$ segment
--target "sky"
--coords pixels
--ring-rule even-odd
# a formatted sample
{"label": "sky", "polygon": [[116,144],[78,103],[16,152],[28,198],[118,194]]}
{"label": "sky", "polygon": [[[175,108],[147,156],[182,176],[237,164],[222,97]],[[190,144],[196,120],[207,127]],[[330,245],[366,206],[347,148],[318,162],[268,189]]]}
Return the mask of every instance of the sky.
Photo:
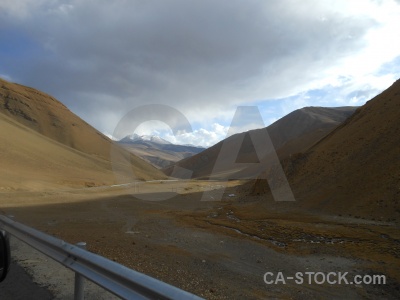
{"label": "sky", "polygon": [[[400,0],[278,0],[217,0],[108,0],[0,0],[0,78],[33,87],[48,93],[62,102],[72,111],[104,134],[115,137],[118,126],[126,116],[133,116],[145,105],[158,105],[159,109],[140,125],[131,129],[138,134],[155,134],[175,143],[190,144],[208,147],[225,138],[238,106],[257,106],[266,126],[294,110],[307,106],[359,106],[387,88],[400,77]],[[191,126],[181,131],[173,114],[163,114],[165,105],[184,115]],[[237,131],[252,129],[254,124],[249,122]]]}

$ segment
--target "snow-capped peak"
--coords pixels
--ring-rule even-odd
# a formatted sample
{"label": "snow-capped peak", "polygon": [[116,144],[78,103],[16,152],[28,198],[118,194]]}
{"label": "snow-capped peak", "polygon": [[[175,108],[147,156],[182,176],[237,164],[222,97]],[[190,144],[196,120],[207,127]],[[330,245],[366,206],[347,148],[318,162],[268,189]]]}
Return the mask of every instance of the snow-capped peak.
{"label": "snow-capped peak", "polygon": [[141,136],[140,136],[142,140],[148,141],[160,144],[173,144],[168,141],[158,136],[152,135],[143,135]]}
{"label": "snow-capped peak", "polygon": [[145,135],[131,134],[133,135],[129,135],[122,139],[121,142],[130,142],[143,141],[147,141],[159,144],[173,144],[168,141],[158,136],[152,135]]}
{"label": "snow-capped peak", "polygon": [[136,134],[130,134],[132,135],[128,135],[126,136],[122,139],[119,141],[133,141],[140,140],[140,136]]}

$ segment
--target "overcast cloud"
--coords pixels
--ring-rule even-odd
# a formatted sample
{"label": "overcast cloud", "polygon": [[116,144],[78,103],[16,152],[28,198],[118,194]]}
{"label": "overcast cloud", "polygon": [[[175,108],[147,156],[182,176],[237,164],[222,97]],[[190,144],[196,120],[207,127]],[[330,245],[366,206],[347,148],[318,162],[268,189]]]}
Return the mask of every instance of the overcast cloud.
{"label": "overcast cloud", "polygon": [[[400,43],[398,37],[400,8],[398,0],[370,0],[300,1],[288,0],[273,1],[203,0],[196,1],[180,0],[154,1],[133,0],[98,1],[2,0],[0,4],[0,77],[38,88],[55,96],[81,117],[104,133],[111,134],[124,114],[141,105],[155,103],[169,105],[181,111],[193,125],[194,131],[170,141],[209,146],[224,138],[237,105],[275,105],[274,115],[262,115],[267,123],[303,105],[359,105],[389,86],[399,75]],[[143,134],[157,129],[142,127]]]}

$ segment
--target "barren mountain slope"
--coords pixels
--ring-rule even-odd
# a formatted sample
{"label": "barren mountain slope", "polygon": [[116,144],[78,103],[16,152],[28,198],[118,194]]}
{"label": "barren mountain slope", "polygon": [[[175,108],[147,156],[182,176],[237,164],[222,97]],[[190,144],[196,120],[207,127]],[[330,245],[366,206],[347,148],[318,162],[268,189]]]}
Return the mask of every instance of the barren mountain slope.
{"label": "barren mountain slope", "polygon": [[34,130],[46,136],[85,153],[97,155],[107,159],[109,158],[109,150],[110,140],[74,114],[60,102],[54,98],[42,92],[32,88],[9,82],[0,79],[0,111],[6,115]]}
{"label": "barren mountain slope", "polygon": [[[356,107],[321,108],[323,107],[308,107],[294,111],[287,115],[266,128],[254,130],[247,132],[234,135],[196,155],[178,162],[175,165],[193,171],[193,176],[198,178],[207,177],[213,172],[213,168],[222,146],[222,143],[226,143],[229,150],[239,146],[240,150],[236,162],[239,163],[267,163],[269,160],[268,154],[265,158],[258,158],[249,133],[251,132],[256,140],[262,140],[264,131],[267,130],[280,159],[286,158],[290,155],[303,151],[307,149],[345,120],[355,111]],[[217,177],[246,178],[257,176],[262,165],[256,164],[252,167],[243,169],[238,165],[233,169],[231,164],[227,163],[224,171],[216,175]],[[165,174],[171,175],[174,165],[164,169]],[[242,138],[244,142],[240,142]]]}
{"label": "barren mountain slope", "polygon": [[0,192],[50,189],[64,187],[80,187],[107,184],[112,184],[114,180],[112,171],[110,170],[108,162],[100,158],[95,157],[73,149],[46,137],[36,132],[8,117],[0,113],[0,163],[1,167],[0,178]]}
{"label": "barren mountain slope", "polygon": [[306,207],[355,216],[362,216],[372,218],[386,219],[400,218],[400,103],[400,79],[388,89],[368,102],[356,111],[353,116],[304,154],[283,163],[289,177],[290,183],[297,199]]}
{"label": "barren mountain slope", "polygon": [[[138,177],[144,179],[158,179],[166,177],[159,170],[123,149],[68,110],[64,105],[55,99],[37,90],[5,81],[0,79],[0,114],[1,118],[0,127],[1,134],[0,136],[2,168],[1,177],[6,183],[9,179],[15,183],[19,183],[21,187],[26,187],[28,178],[34,181],[63,183],[70,186],[83,185],[113,184],[115,180],[112,168],[110,154],[111,149],[118,151],[130,161],[130,166]],[[18,184],[12,184],[12,188],[18,188]],[[8,174],[14,174],[11,178]]]}

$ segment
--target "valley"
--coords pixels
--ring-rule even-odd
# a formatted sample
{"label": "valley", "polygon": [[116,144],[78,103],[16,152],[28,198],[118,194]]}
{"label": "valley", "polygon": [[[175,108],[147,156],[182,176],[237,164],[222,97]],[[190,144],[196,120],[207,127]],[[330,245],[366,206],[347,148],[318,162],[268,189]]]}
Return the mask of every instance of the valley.
{"label": "valley", "polygon": [[[72,243],[86,241],[89,250],[208,299],[254,299],[279,297],[279,299],[332,299],[343,298],[362,299],[370,297],[397,299],[399,294],[397,283],[400,279],[399,246],[400,236],[397,224],[329,215],[313,214],[301,208],[300,203],[279,203],[257,196],[249,196],[240,189],[240,182],[195,181],[185,182],[166,181],[144,183],[139,187],[112,187],[101,190],[91,188],[78,191],[68,191],[27,195],[2,194],[0,205],[5,213],[14,215],[14,219]],[[306,271],[323,272],[349,272],[349,278],[358,274],[384,274],[387,278],[387,285],[351,285],[307,284],[299,285],[289,280],[286,284],[266,285],[262,279],[266,272],[282,272],[287,276]],[[201,201],[203,190],[218,191],[222,186],[226,188],[221,201]],[[173,191],[179,191],[174,197],[163,201],[153,201],[159,196],[169,195]],[[48,288],[57,295],[62,285],[53,285]],[[143,200],[142,194],[153,194],[152,200]]]}
{"label": "valley", "polygon": [[[352,107],[325,108],[307,107],[293,112],[267,127],[233,135],[209,148],[201,149],[186,145],[174,145],[157,137],[129,137],[123,142],[112,141],[75,115],[54,98],[41,92],[1,80],[0,101],[0,146],[2,171],[0,175],[0,213],[14,216],[15,220],[71,243],[86,242],[88,250],[207,299],[400,299],[399,169],[399,146],[400,80],[360,108]],[[280,274],[293,278],[298,272],[347,273],[350,282],[354,276],[384,276],[386,284],[335,284],[311,282],[298,284],[294,280],[266,283],[267,274]],[[56,270],[44,271],[40,267],[47,262],[45,258],[27,259],[14,243],[14,263],[24,267],[37,283],[48,290],[57,299],[69,298],[64,277],[60,276],[50,281],[48,273],[55,274]],[[256,146],[267,131],[273,145],[261,156]],[[285,181],[295,201],[273,198]],[[219,154],[223,147],[239,152],[234,164]],[[192,179],[184,179],[179,170],[192,172]],[[223,161],[215,173],[215,165]]]}

